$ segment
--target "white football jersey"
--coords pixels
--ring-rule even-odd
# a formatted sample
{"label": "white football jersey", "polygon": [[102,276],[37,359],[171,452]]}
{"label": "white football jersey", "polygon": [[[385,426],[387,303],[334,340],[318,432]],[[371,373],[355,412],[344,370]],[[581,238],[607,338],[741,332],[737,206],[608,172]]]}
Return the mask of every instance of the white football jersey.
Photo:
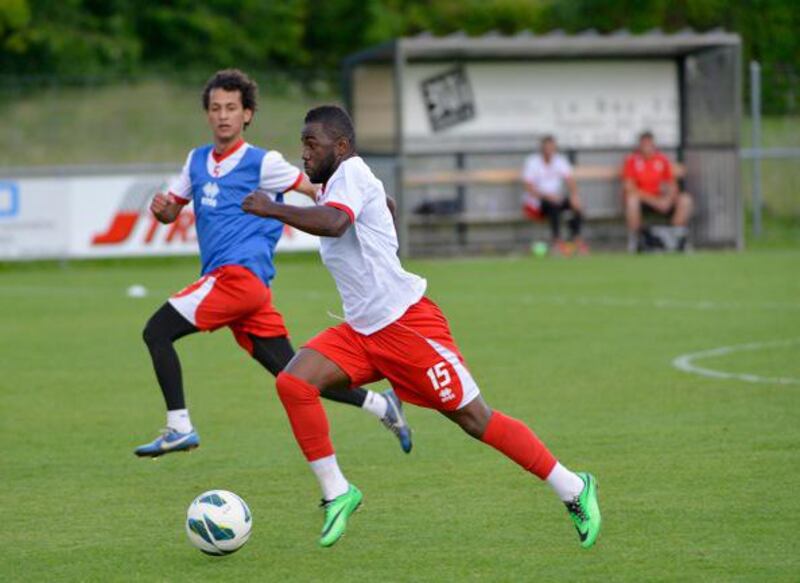
{"label": "white football jersey", "polygon": [[567,177],[571,176],[572,172],[572,167],[566,158],[560,154],[555,154],[548,164],[540,154],[535,154],[528,157],[525,162],[522,176],[524,181],[533,184],[538,191],[544,194],[556,196],[563,196],[564,192],[564,182]]}
{"label": "white football jersey", "polygon": [[333,276],[343,303],[345,319],[357,332],[367,335],[377,332],[400,318],[408,308],[422,299],[426,289],[427,280],[404,270],[397,255],[398,241],[393,219],[387,204],[386,194],[382,184],[362,159],[356,156],[341,163],[317,198],[317,204],[335,207],[347,213],[353,225],[340,237],[321,237],[320,253],[323,262]]}

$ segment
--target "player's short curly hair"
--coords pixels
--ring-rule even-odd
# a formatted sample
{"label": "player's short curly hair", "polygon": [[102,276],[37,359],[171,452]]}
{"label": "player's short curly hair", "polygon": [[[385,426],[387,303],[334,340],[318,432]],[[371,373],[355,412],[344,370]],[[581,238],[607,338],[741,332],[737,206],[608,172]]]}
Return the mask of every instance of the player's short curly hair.
{"label": "player's short curly hair", "polygon": [[[239,91],[243,108],[248,109],[255,113],[257,109],[258,93],[258,86],[256,82],[248,77],[245,73],[237,69],[225,69],[217,72],[209,79],[204,88],[202,95],[203,108],[208,112],[211,91],[215,89],[222,89],[226,91]],[[245,127],[250,124],[245,124]]]}
{"label": "player's short curly hair", "polygon": [[322,123],[323,129],[328,136],[335,140],[343,137],[347,139],[353,148],[355,148],[355,133],[352,120],[347,112],[342,108],[336,105],[323,105],[314,108],[308,111],[305,118],[305,123]]}

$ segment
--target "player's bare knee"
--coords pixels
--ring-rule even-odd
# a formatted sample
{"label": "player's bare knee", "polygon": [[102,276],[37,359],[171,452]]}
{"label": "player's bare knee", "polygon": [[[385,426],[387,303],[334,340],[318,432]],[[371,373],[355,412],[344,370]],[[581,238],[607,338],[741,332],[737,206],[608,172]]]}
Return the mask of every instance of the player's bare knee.
{"label": "player's bare knee", "polygon": [[285,372],[295,377],[300,378],[313,385],[320,390],[350,387],[350,379],[334,362],[315,350],[307,348],[301,348],[288,363],[284,369]]}
{"label": "player's bare knee", "polygon": [[472,416],[462,418],[457,421],[462,430],[474,438],[480,440],[485,430],[486,424],[479,418]]}
{"label": "player's bare knee", "polygon": [[458,424],[462,429],[465,432],[476,439],[481,439],[485,431],[492,413],[488,405],[479,397],[466,406],[456,411],[445,413],[445,415]]}

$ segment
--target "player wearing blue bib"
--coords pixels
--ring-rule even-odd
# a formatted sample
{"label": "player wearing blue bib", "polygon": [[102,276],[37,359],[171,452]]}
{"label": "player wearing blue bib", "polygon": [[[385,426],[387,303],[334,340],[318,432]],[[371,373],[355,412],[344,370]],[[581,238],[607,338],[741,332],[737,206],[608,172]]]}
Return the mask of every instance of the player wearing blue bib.
{"label": "player wearing blue bib", "polygon": [[[135,449],[136,456],[156,457],[166,453],[191,450],[199,445],[199,438],[191,422],[185,402],[180,361],[172,343],[185,336],[200,331],[213,331],[224,326],[230,327],[239,345],[273,375],[280,373],[295,355],[282,317],[272,304],[270,283],[275,275],[273,256],[284,227],[279,220],[267,220],[245,213],[241,207],[243,200],[252,192],[260,192],[281,203],[284,193],[292,189],[314,198],[316,190],[304,173],[284,160],[280,153],[257,148],[244,141],[243,134],[253,117],[257,103],[257,86],[240,70],[226,70],[216,73],[207,83],[203,93],[203,103],[215,142],[195,149],[189,154],[180,176],[171,184],[168,194],[156,194],[149,208],[161,223],[175,222],[185,205],[193,203],[201,262],[201,277],[165,302],[148,321],[143,333],[167,407],[167,428],[154,440]],[[354,391],[343,389],[327,391],[323,397],[359,407],[375,415],[397,436],[404,451],[411,450],[411,434],[394,391],[377,393],[360,388]]]}
{"label": "player wearing blue bib", "polygon": [[[213,170],[209,172],[208,156],[214,157],[212,145],[201,147],[193,151],[188,161],[192,200],[195,208],[196,222],[203,275],[221,267],[232,264],[246,267],[268,286],[274,276],[273,253],[285,226],[276,220],[259,223],[238,208],[243,197],[265,185],[281,189],[287,181],[293,181],[288,189],[301,188],[303,175],[288,164],[275,152],[270,153],[240,141],[226,162],[214,163]],[[283,202],[283,191],[274,194],[275,201]]]}

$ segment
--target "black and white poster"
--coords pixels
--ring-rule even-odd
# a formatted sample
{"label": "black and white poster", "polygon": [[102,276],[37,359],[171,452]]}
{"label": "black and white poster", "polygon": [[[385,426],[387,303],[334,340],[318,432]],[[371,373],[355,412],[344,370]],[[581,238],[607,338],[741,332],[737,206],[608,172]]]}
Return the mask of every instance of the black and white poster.
{"label": "black and white poster", "polygon": [[476,114],[474,97],[466,71],[462,66],[423,80],[421,86],[423,99],[427,108],[428,119],[434,132],[438,132],[474,118]]}

